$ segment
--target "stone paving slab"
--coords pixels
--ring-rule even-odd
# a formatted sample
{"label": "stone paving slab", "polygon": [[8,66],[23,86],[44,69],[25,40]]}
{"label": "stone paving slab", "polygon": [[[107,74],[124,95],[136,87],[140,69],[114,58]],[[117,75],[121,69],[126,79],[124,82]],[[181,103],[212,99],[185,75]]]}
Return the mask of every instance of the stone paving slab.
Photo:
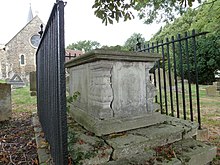
{"label": "stone paving slab", "polygon": [[182,139],[192,137],[196,135],[197,125],[195,125],[189,121],[183,121],[179,119],[175,119],[171,117],[168,116],[166,120],[167,121],[162,124],[158,124],[153,126],[132,130],[128,131],[121,136],[111,137],[113,136],[103,136],[106,142],[113,147],[114,151],[112,155],[112,159],[118,159],[131,156],[135,154],[142,153],[147,149],[158,146],[161,146],[179,141]]}
{"label": "stone paving slab", "polygon": [[75,120],[83,126],[88,130],[95,133],[98,136],[100,136],[116,132],[120,132],[132,129],[135,129],[148,126],[153,125],[160,123],[162,123],[165,121],[165,117],[158,112],[146,114],[139,116],[130,117],[126,118],[114,118],[107,120],[99,120],[95,119],[83,111],[79,109],[76,107],[71,106],[74,111],[70,111],[71,116],[73,116]]}
{"label": "stone paving slab", "polygon": [[179,159],[175,158],[169,159],[171,160],[164,159],[157,157],[156,159],[155,153],[156,155],[155,151],[151,150],[143,154],[134,155],[131,157],[129,157],[113,161],[106,162],[106,163],[100,165],[182,165],[181,161]]}
{"label": "stone paving slab", "polygon": [[32,121],[34,128],[36,142],[37,146],[37,150],[39,162],[39,165],[52,165],[52,159],[50,153],[50,151],[48,149],[48,144],[45,140],[42,135],[42,131],[39,121],[37,114],[38,113],[33,113]]}
{"label": "stone paving slab", "polygon": [[172,145],[173,157],[169,159],[164,155],[160,155],[154,150],[148,150],[141,154],[138,154],[120,159],[107,162],[101,165],[145,165],[143,164],[149,165],[153,164],[158,165],[205,165],[212,161],[214,157],[215,159],[216,153],[216,147],[208,145],[199,141],[189,138],[190,139],[186,139],[173,143]]}
{"label": "stone paving slab", "polygon": [[182,161],[181,162],[186,164],[189,165],[204,165],[210,162],[216,157],[217,151],[217,147],[205,144],[205,143],[189,138],[190,139],[185,139],[181,141],[174,143],[173,146],[175,152],[178,159]]}
{"label": "stone paving slab", "polygon": [[[86,159],[84,158],[78,162],[85,164],[96,164],[105,163],[111,160],[119,160],[124,159],[128,160],[135,155],[143,154],[155,147],[173,143],[181,140],[187,138],[195,136],[197,132],[198,125],[191,122],[182,120],[167,116],[165,116],[166,120],[164,123],[151,126],[118,133],[115,133],[99,137],[88,131],[82,127],[76,122],[72,120],[68,120],[69,126],[69,130],[75,133],[76,141],[73,147],[74,153],[80,153],[85,156],[86,155],[90,157]],[[176,160],[171,160],[176,164],[180,163]],[[97,147],[97,143],[98,144],[102,143],[101,147]],[[91,151],[95,151],[94,157]],[[100,150],[99,152],[99,148],[103,148]],[[76,156],[75,154],[75,158],[78,159]]]}
{"label": "stone paving slab", "polygon": [[92,133],[87,131],[77,123],[75,122],[68,122],[69,128],[69,144],[74,144],[75,145],[69,146],[71,158],[75,159],[75,164],[79,163],[87,165],[91,165],[100,164],[109,161],[113,150],[111,146],[105,143],[103,139],[96,136]]}

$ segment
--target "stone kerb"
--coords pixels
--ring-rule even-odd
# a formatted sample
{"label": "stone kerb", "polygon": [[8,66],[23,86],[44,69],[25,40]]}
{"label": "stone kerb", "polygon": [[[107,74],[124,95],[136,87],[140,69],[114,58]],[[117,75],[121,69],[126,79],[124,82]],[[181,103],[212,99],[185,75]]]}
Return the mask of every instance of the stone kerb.
{"label": "stone kerb", "polygon": [[11,85],[4,83],[0,83],[0,121],[10,120],[9,119],[11,118],[12,114],[11,96]]}
{"label": "stone kerb", "polygon": [[80,92],[80,96],[71,104],[71,113],[75,120],[87,129],[99,136],[102,135],[143,127],[156,124],[164,121],[163,116],[159,113],[154,111],[158,110],[158,105],[153,102],[156,90],[149,78],[149,71],[153,66],[155,62],[162,57],[157,54],[152,54],[133,52],[125,52],[101,50],[95,50],[76,58],[66,63],[66,67],[69,68],[70,74],[70,81],[69,85],[70,95],[72,95],[76,92]]}

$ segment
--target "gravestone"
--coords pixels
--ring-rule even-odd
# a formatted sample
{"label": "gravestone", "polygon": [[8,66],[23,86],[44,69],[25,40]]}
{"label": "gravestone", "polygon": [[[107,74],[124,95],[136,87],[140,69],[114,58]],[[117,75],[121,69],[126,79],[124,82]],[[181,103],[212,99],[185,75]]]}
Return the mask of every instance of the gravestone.
{"label": "gravestone", "polygon": [[220,96],[220,81],[216,81],[218,82],[213,82],[213,85],[210,86],[206,88],[206,92],[207,96]]}
{"label": "gravestone", "polygon": [[162,122],[164,121],[160,113],[154,111],[158,110],[158,105],[154,101],[156,90],[149,78],[149,71],[153,66],[155,61],[160,59],[160,56],[156,54],[151,54],[132,52],[124,52],[101,50],[95,50],[76,58],[66,63],[66,67],[69,68],[70,74],[70,86],[69,84],[70,96],[77,92],[81,93],[77,100],[71,106],[71,113],[75,120],[89,130],[97,135],[101,135],[133,129],[147,126]]}
{"label": "gravestone", "polygon": [[9,119],[11,118],[12,114],[11,96],[11,85],[4,83],[0,83],[0,121],[10,120]]}
{"label": "gravestone", "polygon": [[[164,88],[164,73],[162,68],[160,68],[160,82],[161,88]],[[170,84],[168,83],[170,83],[169,80],[169,72],[167,71],[165,71],[166,88],[169,89]],[[159,77],[158,68],[155,70],[156,82],[157,87],[159,87]],[[170,77],[171,81],[171,85],[174,86],[175,84],[174,75],[171,71],[171,79]],[[154,78],[153,74],[152,73],[152,78]]]}
{"label": "gravestone", "polygon": [[17,73],[15,73],[12,78],[7,81],[7,84],[11,84],[12,88],[20,88],[25,86],[25,83]]}
{"label": "gravestone", "polygon": [[34,71],[32,72],[30,72],[30,95],[32,96],[36,96],[36,72]]}
{"label": "gravestone", "polygon": [[220,79],[216,79],[218,80],[212,84],[215,85],[217,89],[216,90],[220,92]]}

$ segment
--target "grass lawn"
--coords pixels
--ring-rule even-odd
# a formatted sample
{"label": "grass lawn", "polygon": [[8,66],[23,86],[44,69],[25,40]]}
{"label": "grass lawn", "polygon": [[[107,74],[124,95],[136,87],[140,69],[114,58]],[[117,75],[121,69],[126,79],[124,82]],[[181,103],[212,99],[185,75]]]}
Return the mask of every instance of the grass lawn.
{"label": "grass lawn", "polygon": [[0,83],[5,83],[5,80],[0,80]]}
{"label": "grass lawn", "polygon": [[36,111],[37,102],[36,97],[37,96],[30,96],[29,86],[27,86],[23,88],[12,89],[12,107],[14,108],[12,108],[14,112],[28,112],[33,113],[31,112]]}

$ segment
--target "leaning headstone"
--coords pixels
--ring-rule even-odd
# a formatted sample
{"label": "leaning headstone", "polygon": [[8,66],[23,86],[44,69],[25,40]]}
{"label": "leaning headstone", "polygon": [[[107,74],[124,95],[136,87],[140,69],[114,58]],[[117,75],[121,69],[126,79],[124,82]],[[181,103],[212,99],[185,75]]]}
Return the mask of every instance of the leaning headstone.
{"label": "leaning headstone", "polygon": [[12,114],[11,96],[11,85],[9,84],[4,83],[0,83],[0,121],[10,120],[9,119],[11,118]]}
{"label": "leaning headstone", "polygon": [[220,85],[220,82],[213,82],[213,85],[210,86],[206,88],[206,92],[207,96],[220,96],[220,90],[218,90]]}
{"label": "leaning headstone", "polygon": [[[170,81],[169,78],[169,72],[167,71],[165,71],[165,77],[164,74],[163,70],[164,69],[160,68],[160,71],[159,70],[158,72],[158,67],[155,71],[156,79],[156,84],[158,88],[159,86],[159,79],[160,79],[160,82],[161,88],[164,88],[164,81],[165,79],[166,87],[168,90],[170,86],[174,86],[175,85],[174,76],[172,72],[171,74]],[[160,77],[159,76],[159,71],[160,72]],[[152,77],[153,79],[153,74]]]}
{"label": "leaning headstone", "polygon": [[34,71],[32,72],[30,72],[30,95],[32,96],[36,96],[36,72]]}
{"label": "leaning headstone", "polygon": [[18,74],[15,73],[13,77],[7,81],[7,84],[11,84],[12,86],[12,88],[20,88],[25,86],[25,83]]}

